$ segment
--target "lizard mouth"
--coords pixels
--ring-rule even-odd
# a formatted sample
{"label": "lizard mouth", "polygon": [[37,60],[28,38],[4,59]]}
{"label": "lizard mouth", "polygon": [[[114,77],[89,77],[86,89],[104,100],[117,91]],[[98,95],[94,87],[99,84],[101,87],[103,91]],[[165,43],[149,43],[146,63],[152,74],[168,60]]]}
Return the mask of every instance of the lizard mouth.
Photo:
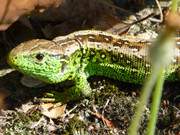
{"label": "lizard mouth", "polygon": [[7,59],[7,63],[14,69],[20,72],[24,73],[24,71],[28,71],[28,67],[25,67],[23,63],[23,61],[22,63],[20,58],[19,60],[19,54],[17,54],[16,49],[17,51],[17,47],[13,49],[13,51],[12,49],[8,55]]}
{"label": "lizard mouth", "polygon": [[17,66],[16,63],[17,65],[18,54],[20,54],[25,51],[22,50],[24,45],[22,44],[21,44],[12,49],[8,55],[7,60],[8,64],[14,68],[15,68],[16,70]]}
{"label": "lizard mouth", "polygon": [[13,59],[17,59],[16,55],[14,58],[12,51],[8,54],[7,61],[7,63],[12,67],[16,69],[17,66],[15,64],[15,60]]}

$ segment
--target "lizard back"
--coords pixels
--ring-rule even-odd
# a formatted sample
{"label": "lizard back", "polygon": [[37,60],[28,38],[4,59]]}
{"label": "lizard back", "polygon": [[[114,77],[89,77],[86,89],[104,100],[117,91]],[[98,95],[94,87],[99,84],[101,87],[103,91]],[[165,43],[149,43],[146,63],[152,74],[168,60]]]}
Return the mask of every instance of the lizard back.
{"label": "lizard back", "polygon": [[[70,34],[62,37],[58,37],[53,40],[55,42],[63,48],[64,48],[64,54],[69,57],[73,57],[74,52],[81,54],[78,56],[82,59],[79,62],[85,65],[85,70],[88,74],[88,76],[95,75],[99,75],[108,77],[122,81],[133,83],[142,83],[147,75],[149,75],[151,68],[151,63],[149,57],[148,50],[150,46],[150,42],[143,41],[141,40],[137,41],[136,39],[130,38],[119,36],[104,32],[100,31],[90,30],[91,31],[85,30],[87,31],[81,31]],[[167,75],[170,81],[171,80],[177,79],[175,73],[177,67],[178,69],[180,59],[179,58],[180,54],[179,47],[176,47],[174,51],[175,55],[172,61],[173,61],[167,72]],[[78,59],[75,56],[74,59]]]}

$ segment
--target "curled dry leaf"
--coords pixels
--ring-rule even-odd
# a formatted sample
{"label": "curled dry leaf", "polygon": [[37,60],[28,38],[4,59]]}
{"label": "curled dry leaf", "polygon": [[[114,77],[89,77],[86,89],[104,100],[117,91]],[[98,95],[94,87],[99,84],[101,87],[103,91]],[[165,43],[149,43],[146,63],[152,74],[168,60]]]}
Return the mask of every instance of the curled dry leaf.
{"label": "curled dry leaf", "polygon": [[39,9],[40,12],[40,9],[45,9],[49,7],[56,7],[61,4],[61,3],[63,0],[30,0],[0,0],[0,30],[5,30],[14,22],[21,16],[25,14],[27,14],[36,9]]}

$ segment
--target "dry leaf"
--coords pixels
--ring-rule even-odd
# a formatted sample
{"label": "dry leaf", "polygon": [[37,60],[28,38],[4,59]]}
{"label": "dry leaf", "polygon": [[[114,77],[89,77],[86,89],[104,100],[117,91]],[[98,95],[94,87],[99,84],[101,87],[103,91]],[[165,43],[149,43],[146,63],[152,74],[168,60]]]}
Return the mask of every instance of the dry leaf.
{"label": "dry leaf", "polygon": [[66,104],[60,105],[58,104],[60,103],[55,104],[51,103],[48,103],[40,105],[41,111],[42,114],[50,118],[56,119],[63,116],[65,112],[66,106]]}

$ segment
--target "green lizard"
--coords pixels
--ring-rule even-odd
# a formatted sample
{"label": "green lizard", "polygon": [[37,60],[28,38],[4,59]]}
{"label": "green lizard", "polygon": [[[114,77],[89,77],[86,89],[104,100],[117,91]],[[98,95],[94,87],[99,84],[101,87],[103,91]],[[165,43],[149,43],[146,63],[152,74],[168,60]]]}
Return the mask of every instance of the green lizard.
{"label": "green lizard", "polygon": [[[92,30],[84,30],[67,35],[58,37],[51,41],[42,39],[36,39],[22,43],[11,51],[8,58],[8,63],[13,67],[19,71],[25,74],[43,81],[49,83],[59,83],[68,80],[74,81],[75,85],[66,91],[62,97],[71,99],[75,99],[84,95],[86,96],[90,94],[90,87],[87,78],[94,75],[103,76],[122,81],[131,83],[142,84],[151,71],[151,65],[148,54],[149,42],[141,42],[129,41],[120,36],[100,31]],[[166,80],[173,81],[180,80],[180,47],[176,46],[174,50],[174,58],[171,65],[167,68],[166,73]]]}

